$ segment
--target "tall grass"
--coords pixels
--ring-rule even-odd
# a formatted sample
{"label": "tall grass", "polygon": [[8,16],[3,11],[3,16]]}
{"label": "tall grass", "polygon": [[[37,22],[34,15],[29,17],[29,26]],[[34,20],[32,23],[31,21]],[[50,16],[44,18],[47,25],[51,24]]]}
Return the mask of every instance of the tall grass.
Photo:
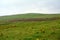
{"label": "tall grass", "polygon": [[59,20],[55,20],[47,21],[37,21],[23,22],[24,21],[17,22],[13,22],[9,24],[4,25],[0,25],[0,40],[60,40],[60,18]]}

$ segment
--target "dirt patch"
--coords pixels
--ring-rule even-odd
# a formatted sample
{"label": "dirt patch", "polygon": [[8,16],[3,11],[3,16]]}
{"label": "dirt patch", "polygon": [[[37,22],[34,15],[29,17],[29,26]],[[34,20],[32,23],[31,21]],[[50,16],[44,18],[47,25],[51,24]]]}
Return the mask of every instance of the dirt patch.
{"label": "dirt patch", "polygon": [[[56,20],[60,19],[60,17],[55,17],[51,18],[26,18],[18,19],[8,20],[3,23],[0,23],[0,27],[2,25],[7,25],[13,22],[17,22],[24,21],[24,22],[31,21],[47,21]],[[15,27],[15,26],[14,25],[14,27]]]}
{"label": "dirt patch", "polygon": [[51,18],[26,18],[18,19],[10,20],[10,22],[22,21],[43,21],[54,20],[60,19],[60,17],[55,17]]}

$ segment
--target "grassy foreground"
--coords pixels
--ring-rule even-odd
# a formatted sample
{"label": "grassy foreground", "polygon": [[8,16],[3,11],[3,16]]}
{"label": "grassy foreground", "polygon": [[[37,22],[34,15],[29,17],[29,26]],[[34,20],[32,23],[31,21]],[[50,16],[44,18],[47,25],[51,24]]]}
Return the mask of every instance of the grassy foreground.
{"label": "grassy foreground", "polygon": [[5,25],[1,25],[0,23],[0,40],[60,40],[60,19],[56,19],[58,20],[45,21],[29,21],[23,22],[25,21],[15,22],[9,23],[5,23]]}
{"label": "grassy foreground", "polygon": [[52,21],[43,21],[39,22],[41,21],[37,22],[39,21],[33,22],[35,21],[29,22],[16,22],[6,25],[1,25],[0,28],[0,40],[60,40],[60,20],[56,20]]}

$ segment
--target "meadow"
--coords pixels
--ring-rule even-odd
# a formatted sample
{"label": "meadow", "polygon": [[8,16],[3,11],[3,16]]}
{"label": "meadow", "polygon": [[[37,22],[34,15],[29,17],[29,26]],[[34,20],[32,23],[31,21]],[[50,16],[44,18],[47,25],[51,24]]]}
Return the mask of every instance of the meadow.
{"label": "meadow", "polygon": [[[60,19],[57,19],[57,20],[47,20],[47,21],[45,21],[43,20],[43,21],[15,21],[15,22],[9,22],[9,20],[14,20],[19,18],[52,18],[52,17],[60,17],[60,14],[50,14],[50,17],[49,14],[40,14],[40,15],[39,14],[27,14],[28,15],[25,14],[21,16],[22,15],[2,16],[2,17],[0,17],[0,40],[60,40]],[[25,16],[24,15],[25,15]],[[8,22],[7,22],[8,21]]]}

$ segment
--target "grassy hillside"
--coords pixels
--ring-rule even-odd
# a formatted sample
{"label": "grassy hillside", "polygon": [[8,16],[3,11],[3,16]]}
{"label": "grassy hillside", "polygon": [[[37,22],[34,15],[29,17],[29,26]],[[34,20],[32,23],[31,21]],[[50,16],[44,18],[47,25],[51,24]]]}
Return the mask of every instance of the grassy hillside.
{"label": "grassy hillside", "polygon": [[60,14],[45,14],[33,13],[29,13],[25,14],[22,14],[16,15],[4,16],[0,16],[0,20],[8,20],[21,18],[47,18],[56,17],[60,17]]}
{"label": "grassy hillside", "polygon": [[[60,15],[59,14],[53,14],[53,15],[51,14],[49,15],[49,14],[45,14],[45,15],[44,14],[22,14],[22,15],[14,15],[14,16],[4,16],[4,17],[0,17],[0,20],[1,22],[0,23],[6,23],[2,25],[0,24],[0,40],[60,40],[60,19],[57,19],[57,20],[51,20],[49,21],[48,19],[47,21],[20,21],[20,22],[19,21],[13,22],[12,23],[7,23],[2,21],[4,19],[5,22],[6,20],[16,19],[16,18],[52,18],[52,17],[60,17]],[[5,25],[6,24],[6,25]]]}

